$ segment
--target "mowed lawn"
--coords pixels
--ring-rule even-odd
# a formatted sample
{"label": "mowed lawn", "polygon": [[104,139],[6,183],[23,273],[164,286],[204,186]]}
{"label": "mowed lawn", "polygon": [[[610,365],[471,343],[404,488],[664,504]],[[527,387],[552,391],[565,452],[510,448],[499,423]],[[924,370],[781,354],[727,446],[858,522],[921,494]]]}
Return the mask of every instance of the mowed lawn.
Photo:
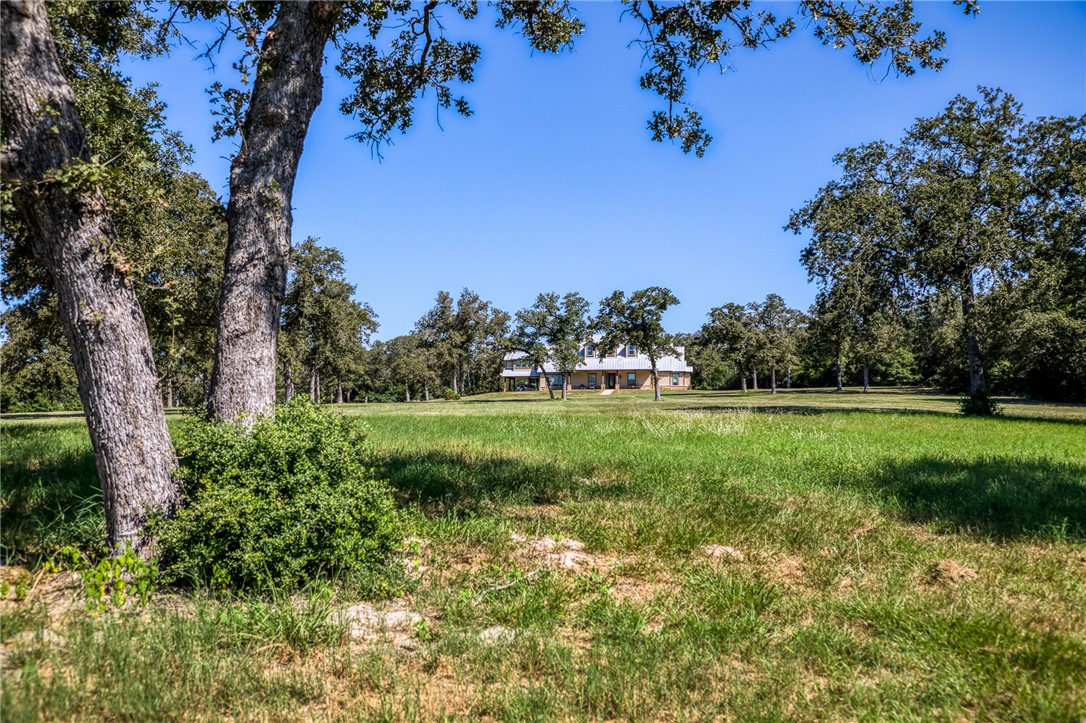
{"label": "mowed lawn", "polygon": [[[657,404],[645,393],[576,393],[565,403],[537,394],[487,395],[457,402],[345,405],[342,410],[368,426],[374,469],[392,484],[405,509],[410,536],[402,555],[410,577],[402,594],[377,606],[421,615],[386,635],[351,637],[334,612],[354,602],[345,590],[309,590],[308,599],[223,600],[185,591],[164,591],[146,608],[88,614],[33,574],[42,590],[4,601],[4,719],[625,720],[865,719],[1082,721],[1086,716],[1086,406],[1006,403],[1002,419],[971,419],[956,415],[956,397],[917,392],[693,392],[668,394]],[[28,557],[73,540],[94,538],[101,524],[86,430],[78,417],[46,416],[3,421],[3,542],[8,553]]]}

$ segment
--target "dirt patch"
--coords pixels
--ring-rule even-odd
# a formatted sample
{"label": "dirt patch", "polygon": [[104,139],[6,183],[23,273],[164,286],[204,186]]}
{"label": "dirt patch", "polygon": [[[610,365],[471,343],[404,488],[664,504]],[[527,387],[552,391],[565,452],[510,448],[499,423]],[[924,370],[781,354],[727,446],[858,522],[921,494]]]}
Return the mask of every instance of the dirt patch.
{"label": "dirt patch", "polygon": [[799,585],[805,580],[806,567],[803,561],[798,558],[790,556],[781,556],[769,563],[768,578],[776,583],[786,585]]}
{"label": "dirt patch", "polygon": [[922,576],[922,581],[929,586],[942,587],[956,587],[962,584],[976,579],[978,575],[976,571],[953,560],[947,559],[930,565],[924,572]]}
{"label": "dirt patch", "polygon": [[381,609],[371,603],[361,602],[349,606],[333,614],[332,621],[346,625],[349,636],[355,641],[374,642],[383,641],[390,642],[398,647],[411,650],[418,646],[414,634],[419,626],[427,624],[424,617],[400,604]]}

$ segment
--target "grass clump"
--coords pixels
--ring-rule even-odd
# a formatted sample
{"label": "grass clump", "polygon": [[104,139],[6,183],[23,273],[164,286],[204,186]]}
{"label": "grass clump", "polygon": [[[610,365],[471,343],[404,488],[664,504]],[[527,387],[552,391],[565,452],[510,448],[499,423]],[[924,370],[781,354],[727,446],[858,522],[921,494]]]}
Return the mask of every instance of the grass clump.
{"label": "grass clump", "polygon": [[360,577],[372,588],[374,572],[385,568],[402,535],[401,520],[388,489],[364,464],[365,434],[359,424],[303,401],[280,406],[272,417],[258,422],[248,435],[233,425],[193,421],[183,435],[181,475],[188,501],[177,515],[162,525],[159,538],[162,568],[168,579],[187,579],[220,590],[262,590],[274,585],[289,588],[299,587],[319,575],[345,578]]}

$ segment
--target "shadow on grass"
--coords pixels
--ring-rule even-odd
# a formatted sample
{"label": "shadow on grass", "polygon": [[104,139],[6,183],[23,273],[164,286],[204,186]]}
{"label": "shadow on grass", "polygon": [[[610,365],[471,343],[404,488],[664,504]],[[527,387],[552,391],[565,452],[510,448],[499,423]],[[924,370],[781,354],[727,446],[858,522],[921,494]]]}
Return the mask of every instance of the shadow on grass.
{"label": "shadow on grass", "polygon": [[[908,521],[934,524],[947,530],[989,539],[1033,539],[1059,541],[1086,541],[1086,466],[1075,464],[999,459],[969,463],[963,463],[934,458],[922,458],[885,467],[862,486],[873,491]],[[856,479],[844,479],[841,485],[856,487]]]}
{"label": "shadow on grass", "polygon": [[[809,415],[869,413],[876,414],[891,414],[962,419],[967,419],[956,411],[887,406],[877,407],[854,405],[820,405],[808,404],[800,405],[778,404],[758,405],[722,404],[703,404],[684,406],[675,411],[693,411],[713,413],[734,412],[741,411],[762,414],[782,414]],[[1032,422],[1082,426],[1086,426],[1086,418],[1033,415],[1018,415],[1010,414],[985,419],[991,423],[1001,423]]]}
{"label": "shadow on grass", "polygon": [[383,457],[377,464],[377,473],[395,489],[402,502],[418,504],[426,509],[457,513],[478,511],[491,504],[553,504],[566,499],[621,495],[625,487],[620,484],[588,485],[584,481],[592,475],[592,470],[575,469],[553,462],[529,461],[491,453],[470,454],[466,453],[402,452]]}
{"label": "shadow on grass", "polygon": [[84,450],[54,450],[33,437],[41,435],[41,427],[27,434],[22,428],[4,429],[3,483],[0,495],[0,554],[7,563],[32,562],[49,556],[65,545],[72,545],[84,550],[96,549],[106,539],[102,498],[94,457],[88,445]]}

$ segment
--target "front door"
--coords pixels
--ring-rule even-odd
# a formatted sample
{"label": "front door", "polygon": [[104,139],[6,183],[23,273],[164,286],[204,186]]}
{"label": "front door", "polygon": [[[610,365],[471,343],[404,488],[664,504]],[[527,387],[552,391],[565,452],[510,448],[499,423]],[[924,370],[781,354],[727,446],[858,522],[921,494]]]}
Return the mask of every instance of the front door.
{"label": "front door", "polygon": [[607,373],[606,376],[606,389],[615,389],[616,387],[617,375],[613,373]]}

